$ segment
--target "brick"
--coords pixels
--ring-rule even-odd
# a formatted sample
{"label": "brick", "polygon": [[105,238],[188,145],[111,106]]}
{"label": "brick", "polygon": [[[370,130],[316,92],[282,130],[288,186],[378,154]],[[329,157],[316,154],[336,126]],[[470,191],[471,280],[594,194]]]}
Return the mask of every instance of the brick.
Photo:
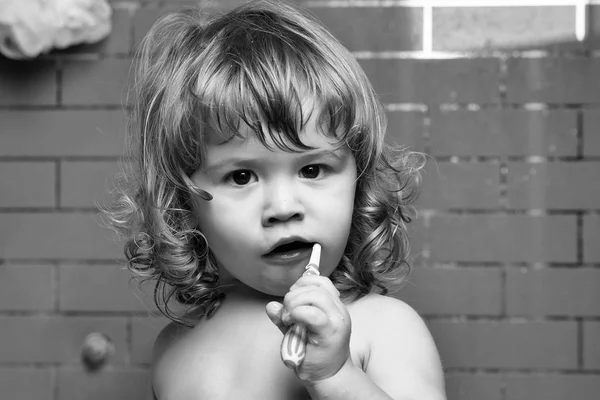
{"label": "brick", "polygon": [[422,23],[422,7],[395,7],[313,7],[309,9],[329,30],[339,41],[351,51],[401,51],[422,50],[422,34],[423,30]]}
{"label": "brick", "polygon": [[522,376],[508,375],[506,378],[506,400],[528,400],[532,399],[559,400],[570,398],[581,400],[591,400],[596,399],[600,390],[600,378],[596,375],[563,375],[553,374],[551,375],[520,375]]}
{"label": "brick", "polygon": [[407,234],[409,238],[410,246],[410,257],[415,258],[418,260],[422,257],[422,253],[424,249],[427,238],[428,232],[427,234],[426,222],[424,217],[417,217],[410,222],[407,226]]}
{"label": "brick", "polygon": [[97,205],[108,205],[112,199],[110,192],[113,188],[115,183],[114,178],[121,168],[116,161],[102,162],[89,162],[63,161],[61,164],[61,206],[66,207],[94,207]]}
{"label": "brick", "polygon": [[[132,274],[121,265],[61,265],[59,269],[59,309],[65,311],[109,311],[114,312],[137,311],[157,311],[153,301],[153,285],[147,284],[138,289],[138,280],[131,280]],[[110,288],[110,295],[107,295],[107,288]]]}
{"label": "brick", "polygon": [[94,374],[90,374],[80,369],[69,367],[59,368],[58,379],[58,393],[57,400],[64,400],[81,399],[90,400],[151,400],[149,393],[151,389],[149,372],[144,369],[130,368],[106,369]]}
{"label": "brick", "polygon": [[86,110],[19,111],[15,110],[5,110],[0,112],[0,156],[115,156],[122,155],[124,151],[124,140],[126,128],[125,118],[122,111]]}
{"label": "brick", "polygon": [[54,277],[53,266],[49,265],[0,265],[0,310],[9,311],[45,311],[54,309]]}
{"label": "brick", "polygon": [[600,242],[600,215],[594,214],[588,214],[583,217],[583,256],[584,262],[600,262],[600,246],[598,245]]}
{"label": "brick", "polygon": [[490,400],[504,400],[502,394],[503,380],[501,375],[493,374],[477,374],[455,373],[446,373],[446,392],[448,400],[479,400],[483,399]]}
{"label": "brick", "polygon": [[577,113],[572,110],[547,110],[539,111],[517,110],[488,110],[474,111],[461,110],[453,111],[433,111],[431,117],[431,153],[435,155],[454,156],[527,156],[531,155],[550,156],[573,156],[577,154]]}
{"label": "brick", "polygon": [[132,48],[132,26],[130,12],[126,9],[117,9],[113,7],[113,11],[111,20],[112,24],[111,33],[107,38],[97,44],[98,47],[92,49],[95,51],[106,54],[123,53],[129,53]]}
{"label": "brick", "polygon": [[100,332],[106,334],[113,341],[116,350],[114,355],[110,358],[110,363],[123,363],[127,356],[126,339],[127,335],[125,318],[89,317],[57,317],[37,316],[32,317],[18,316],[0,316],[0,362],[9,363],[78,363],[81,358],[81,347],[86,336],[92,332]]}
{"label": "brick", "polygon": [[600,103],[600,81],[596,78],[600,73],[600,59],[579,57],[572,58],[546,57],[544,58],[512,58],[507,61],[508,73],[506,82],[507,86],[507,102],[514,103],[539,102],[543,103],[560,104],[583,103]]}
{"label": "brick", "polygon": [[444,368],[506,368],[529,369],[568,369],[577,367],[577,323],[573,321],[558,321],[522,322],[500,321],[471,321],[461,322],[439,321],[430,321],[428,325],[439,349]]}
{"label": "brick", "polygon": [[138,8],[132,18],[133,32],[133,41],[136,46],[139,42],[146,34],[157,19],[166,13],[165,10],[154,8]]}
{"label": "brick", "polygon": [[[321,7],[317,6],[307,9],[330,30],[333,35],[352,51],[389,51],[418,50],[422,49],[422,29],[421,25],[422,13],[421,8],[407,7]],[[134,17],[134,30],[135,40],[139,41],[148,31],[154,22],[162,16],[177,9],[176,5],[171,5],[161,8],[142,8],[137,11]],[[231,4],[221,1],[217,3],[210,3],[204,10],[208,14],[215,14],[241,3],[240,1],[235,1]],[[374,30],[368,28],[374,26],[378,28]]]}
{"label": "brick", "polygon": [[100,225],[100,216],[93,214],[82,214],[36,213],[34,214],[0,214],[0,243],[4,243],[0,248],[0,258],[9,259],[35,259],[39,258],[50,259],[110,259],[123,258],[123,244],[116,241],[113,231]]}
{"label": "brick", "polygon": [[53,371],[49,368],[34,368],[12,367],[0,367],[0,387],[2,391],[3,398],[13,400],[54,400],[53,393]]}
{"label": "brick", "polygon": [[132,325],[131,338],[132,342],[131,357],[131,362],[136,363],[149,364],[152,359],[152,353],[155,341],[157,337],[164,327],[168,325],[171,321],[165,317],[147,317],[145,318],[137,317],[132,320]]}
{"label": "brick", "polygon": [[418,111],[391,111],[386,113],[388,124],[385,138],[386,142],[392,145],[397,146],[409,147],[411,151],[424,151],[424,133],[425,129],[424,114]]}
{"label": "brick", "polygon": [[596,209],[600,203],[600,181],[597,174],[600,169],[600,162],[560,162],[538,163],[508,162],[507,167],[508,205],[512,208],[559,209],[565,210],[582,209]]}
{"label": "brick", "polygon": [[583,366],[585,369],[598,370],[600,369],[600,321],[583,321]]}
{"label": "brick", "polygon": [[585,110],[583,114],[584,115],[583,132],[583,156],[600,156],[600,110]]}
{"label": "brick", "polygon": [[55,206],[55,164],[50,162],[0,162],[0,187],[2,187],[2,194],[0,197],[0,207],[51,207]]}
{"label": "brick", "polygon": [[499,103],[499,60],[491,58],[477,58],[475,59],[364,59],[358,60],[366,73],[383,103],[423,103],[427,104],[444,103]]}
{"label": "brick", "polygon": [[51,61],[33,60],[25,62],[12,60],[2,57],[0,60],[0,106],[11,105],[52,105],[56,104],[57,92],[57,69],[55,63]]}
{"label": "brick", "polygon": [[69,47],[57,53],[74,54],[87,53],[114,54],[130,53],[131,49],[131,24],[129,11],[125,9],[120,9],[113,7],[111,18],[111,31],[107,37],[98,42],[82,44]]}
{"label": "brick", "polygon": [[70,61],[66,62],[63,69],[62,96],[62,103],[65,105],[108,105],[121,106],[125,105],[130,64],[130,60],[105,59],[101,60],[86,61],[82,60],[78,61]]}
{"label": "brick", "polygon": [[411,276],[396,296],[414,307],[420,314],[429,315],[499,315],[502,311],[502,271],[497,268],[430,268],[421,266],[414,268]]}
{"label": "brick", "polygon": [[[217,1],[197,0],[181,0],[190,3],[200,3],[204,6],[203,10],[209,13],[209,14],[218,13],[219,15],[239,5],[246,3],[246,0],[221,0]],[[301,7],[305,6],[305,0],[288,0],[287,3]],[[180,0],[168,0],[167,3],[173,4],[177,4]]]}
{"label": "brick", "polygon": [[498,164],[429,162],[426,168],[426,174],[423,179],[422,193],[418,201],[420,207],[439,209],[455,208],[460,209],[483,209],[498,208],[500,199],[500,168]]}
{"label": "brick", "polygon": [[[170,4],[159,8],[153,7],[143,7],[136,10],[132,18],[134,46],[144,37],[156,21],[167,14],[173,12],[177,11],[182,8],[176,4]],[[220,6],[223,1],[219,1]]]}
{"label": "brick", "polygon": [[564,42],[576,42],[575,29],[575,6],[523,6],[515,7],[508,6],[504,7],[433,7],[433,49],[439,51],[471,51],[501,49],[509,50],[542,49]]}
{"label": "brick", "polygon": [[600,314],[600,269],[564,268],[558,268],[533,270],[525,268],[507,270],[506,293],[507,311],[509,315],[544,316],[595,316]]}
{"label": "brick", "polygon": [[480,215],[450,215],[433,217],[430,228],[431,236],[431,260],[448,261],[495,262],[577,262],[577,247],[576,234],[577,228],[576,217],[572,216]]}

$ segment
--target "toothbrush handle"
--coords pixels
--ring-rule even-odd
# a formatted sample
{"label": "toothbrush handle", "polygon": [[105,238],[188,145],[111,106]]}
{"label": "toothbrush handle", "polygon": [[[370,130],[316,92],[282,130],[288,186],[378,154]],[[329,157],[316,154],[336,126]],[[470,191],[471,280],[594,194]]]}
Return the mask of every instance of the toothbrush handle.
{"label": "toothbrush handle", "polygon": [[[305,327],[297,324],[293,324],[288,329],[284,336],[281,346],[281,359],[288,368],[293,369],[297,368],[304,360],[306,350],[307,334]],[[318,266],[314,264],[308,264],[303,276],[310,275],[319,275]]]}
{"label": "toothbrush handle", "polygon": [[292,324],[285,334],[281,346],[281,356],[284,363],[288,368],[293,369],[297,368],[303,361],[305,356],[307,335],[306,328],[297,324]]}

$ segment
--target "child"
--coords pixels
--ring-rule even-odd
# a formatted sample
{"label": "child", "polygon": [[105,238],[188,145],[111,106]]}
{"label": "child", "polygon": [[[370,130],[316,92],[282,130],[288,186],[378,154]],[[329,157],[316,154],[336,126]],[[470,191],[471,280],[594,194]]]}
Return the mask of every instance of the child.
{"label": "child", "polygon": [[[398,300],[384,295],[406,275],[408,205],[414,198],[423,164],[420,154],[391,151],[384,143],[385,117],[374,91],[352,55],[313,19],[284,3],[251,2],[207,22],[198,11],[169,15],[154,25],[141,45],[134,89],[131,132],[137,147],[132,196],[125,192],[110,215],[114,227],[130,236],[125,249],[131,270],[157,281],[155,301],[173,321],[157,338],[151,383],[157,400],[230,399],[445,399],[443,375],[437,350],[424,323],[410,307]],[[286,369],[279,354],[282,335],[292,323],[307,327],[308,341],[304,362],[294,370]],[[302,276],[314,243],[321,244],[320,276]],[[190,307],[185,315],[175,316],[168,304],[171,299]]]}

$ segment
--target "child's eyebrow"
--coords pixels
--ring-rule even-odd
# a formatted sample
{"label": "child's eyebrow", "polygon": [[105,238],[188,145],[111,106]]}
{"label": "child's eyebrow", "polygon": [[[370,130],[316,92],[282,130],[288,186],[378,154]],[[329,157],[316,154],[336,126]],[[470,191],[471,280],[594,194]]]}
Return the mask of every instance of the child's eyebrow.
{"label": "child's eyebrow", "polygon": [[[208,171],[214,171],[232,165],[239,164],[243,165],[259,163],[264,160],[268,163],[270,159],[261,157],[253,158],[255,157],[230,157],[211,164],[207,164],[205,168]],[[298,158],[301,162],[321,157],[328,157],[333,156],[336,160],[343,160],[346,154],[342,148],[336,148],[329,150],[323,150],[303,152]]]}

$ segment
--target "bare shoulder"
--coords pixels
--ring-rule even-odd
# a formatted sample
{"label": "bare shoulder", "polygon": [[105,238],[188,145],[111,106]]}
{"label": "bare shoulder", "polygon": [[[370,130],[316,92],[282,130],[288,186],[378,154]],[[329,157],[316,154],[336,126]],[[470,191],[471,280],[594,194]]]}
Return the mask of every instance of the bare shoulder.
{"label": "bare shoulder", "polygon": [[162,356],[167,353],[174,346],[191,330],[191,328],[172,322],[164,327],[156,338],[153,350],[153,365],[158,360],[162,359]]}
{"label": "bare shoulder", "polygon": [[353,328],[367,330],[366,334],[370,342],[370,351],[371,355],[380,349],[384,349],[389,345],[388,341],[393,340],[400,346],[410,348],[420,348],[421,353],[425,350],[435,358],[438,358],[436,347],[428,328],[420,315],[408,304],[397,298],[375,294],[371,294],[356,302],[352,315],[353,321]]}
{"label": "bare shoulder", "polygon": [[394,398],[416,395],[420,398],[436,400],[445,399],[444,378],[440,357],[430,331],[422,318],[411,306],[400,300],[392,297],[372,294],[352,304],[352,314],[353,330],[361,331],[368,341],[368,352],[365,371],[378,385]]}
{"label": "bare shoulder", "polygon": [[191,329],[171,324],[160,333],[156,341],[154,361],[152,367],[152,383],[155,395],[158,400],[212,400],[248,398],[265,400],[276,399],[294,399],[299,397],[294,394],[301,389],[294,385],[293,375],[281,363],[279,349],[281,334],[269,320],[263,307],[257,307],[230,302],[223,305],[216,314],[209,319],[203,319]]}
{"label": "bare shoulder", "polygon": [[422,319],[414,309],[406,303],[394,297],[377,294],[371,294],[364,297],[351,305],[364,317],[368,317],[376,319],[383,318],[387,320],[391,317],[411,320],[422,321]]}
{"label": "bare shoulder", "polygon": [[192,329],[176,323],[172,322],[165,326],[157,337],[154,344],[151,369],[152,377],[152,387],[156,398],[161,399],[166,397],[165,394],[170,392],[174,386],[179,384],[181,377],[178,376],[177,369],[190,361],[185,358],[186,350],[190,343],[187,337],[190,333]]}
{"label": "bare shoulder", "polygon": [[183,400],[223,399],[232,398],[225,388],[230,387],[236,378],[236,372],[231,363],[231,338],[227,331],[211,320],[202,319],[193,329],[174,324],[167,325],[156,338],[152,368],[152,384],[156,399]]}

